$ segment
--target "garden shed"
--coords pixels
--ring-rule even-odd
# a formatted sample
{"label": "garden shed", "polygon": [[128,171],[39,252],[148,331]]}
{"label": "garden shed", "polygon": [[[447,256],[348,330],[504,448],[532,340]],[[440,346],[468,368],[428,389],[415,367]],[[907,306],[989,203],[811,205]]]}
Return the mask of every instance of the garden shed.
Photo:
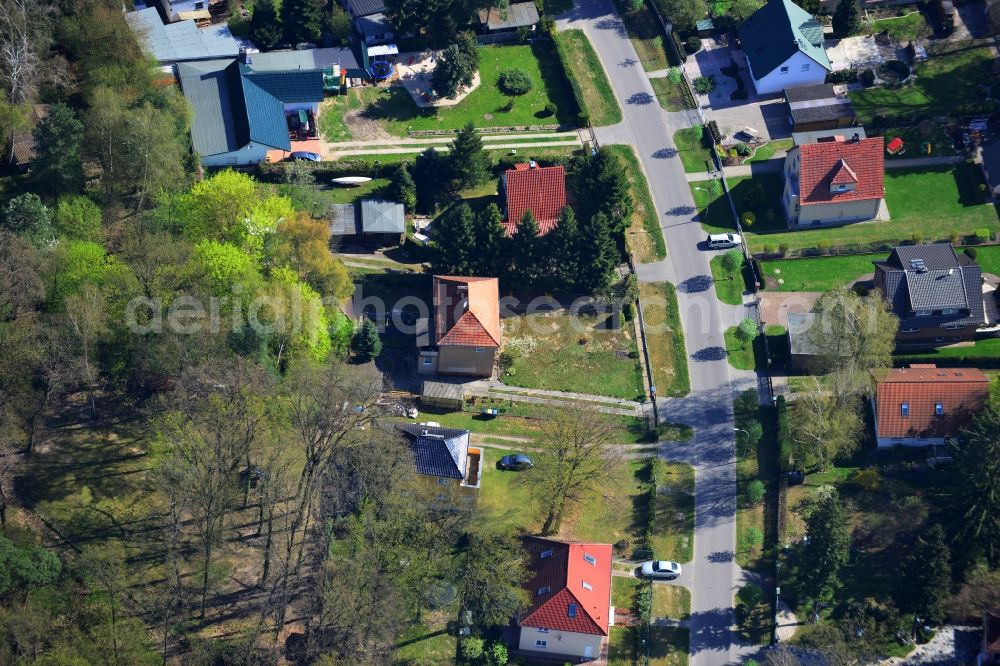
{"label": "garden shed", "polygon": [[461,411],[464,403],[464,388],[462,384],[455,384],[443,382],[423,381],[420,401],[425,407],[429,406],[452,410]]}

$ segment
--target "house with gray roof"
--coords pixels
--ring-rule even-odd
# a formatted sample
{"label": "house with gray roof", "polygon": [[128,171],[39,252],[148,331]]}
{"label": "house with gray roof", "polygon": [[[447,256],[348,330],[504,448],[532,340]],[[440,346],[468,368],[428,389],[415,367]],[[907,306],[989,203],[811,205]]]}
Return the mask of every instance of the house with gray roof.
{"label": "house with gray roof", "polygon": [[481,481],[482,454],[480,449],[470,446],[470,431],[427,424],[396,423],[395,428],[406,438],[413,461],[418,491],[424,499],[436,502],[463,503],[474,503]]}
{"label": "house with gray roof", "polygon": [[394,29],[386,15],[381,12],[365,16],[360,16],[354,19],[354,25],[356,30],[362,37],[366,46],[371,46],[382,45],[392,43],[395,39],[395,34]]}
{"label": "house with gray roof", "polygon": [[365,200],[351,204],[337,204],[332,207],[330,215],[331,236],[343,243],[353,243],[379,247],[399,245],[403,239],[406,229],[404,206],[399,203],[382,200]]}
{"label": "house with gray roof", "polygon": [[791,0],[767,0],[766,4],[755,12],[741,24],[738,30],[739,38],[757,95],[768,95],[778,93],[785,89],[823,84],[832,67],[824,47],[823,25]]}
{"label": "house with gray roof", "polygon": [[167,24],[163,23],[156,8],[151,7],[126,13],[127,21],[147,50],[161,65],[190,61],[217,59],[238,56],[240,51],[240,44],[233,36],[225,24],[210,25],[202,28],[198,27],[194,20],[185,20]]}
{"label": "house with gray roof", "polygon": [[980,149],[979,158],[989,193],[995,200],[1000,200],[1000,140],[991,143]]}
{"label": "house with gray roof", "polygon": [[348,77],[356,78],[367,76],[352,48],[342,47],[272,51],[264,53],[246,54],[246,64],[250,66],[254,72],[281,72],[293,70],[327,70],[330,74],[338,76],[341,69],[348,69]]}
{"label": "house with gray roof", "polygon": [[205,167],[218,167],[256,164],[265,160],[269,150],[291,150],[286,113],[308,109],[315,113],[323,96],[323,74],[321,70],[295,70],[279,72],[256,72],[237,59],[178,63],[177,71],[182,91],[193,111],[191,134],[193,146]]}
{"label": "house with gray roof", "polygon": [[963,253],[956,253],[952,245],[945,243],[896,247],[886,260],[873,262],[875,267],[874,286],[881,291],[891,310],[900,320],[897,341],[897,347],[931,347],[973,340],[977,329],[986,323],[980,266]]}

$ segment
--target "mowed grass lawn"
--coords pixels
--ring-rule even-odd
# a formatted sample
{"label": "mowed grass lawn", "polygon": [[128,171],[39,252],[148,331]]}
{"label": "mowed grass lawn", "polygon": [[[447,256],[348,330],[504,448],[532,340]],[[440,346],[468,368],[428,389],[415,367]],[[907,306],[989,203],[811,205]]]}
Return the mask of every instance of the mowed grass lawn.
{"label": "mowed grass lawn", "polygon": [[[768,288],[783,291],[826,291],[851,282],[864,275],[874,273],[873,261],[887,258],[888,253],[849,255],[766,261],[761,262],[762,271],[768,282]],[[776,283],[778,279],[784,280],[781,284]]]}
{"label": "mowed grass lawn", "polygon": [[590,117],[590,122],[595,126],[614,125],[622,120],[622,112],[599,59],[583,30],[567,30],[556,33],[555,38],[559,48],[562,52],[570,69],[569,74],[579,86],[580,95]]}
{"label": "mowed grass lawn", "polygon": [[734,368],[744,370],[754,370],[755,366],[755,355],[754,351],[755,343],[743,343],[737,338],[736,333],[737,327],[729,327],[724,333],[725,347],[728,361]]}
{"label": "mowed grass lawn", "polygon": [[640,283],[640,299],[643,309],[650,363],[658,395],[677,397],[687,395],[690,391],[687,354],[685,346],[684,335],[680,322],[676,290],[671,283]]}
{"label": "mowed grass lawn", "polygon": [[690,561],[693,556],[694,502],[694,468],[685,464],[664,464],[664,478],[659,480],[659,492],[657,496],[655,528],[651,546],[655,558],[684,562]]}
{"label": "mowed grass lawn", "polygon": [[928,60],[916,66],[916,77],[912,84],[896,89],[877,87],[849,93],[860,121],[867,126],[875,116],[919,113],[928,118],[938,116],[955,116],[992,113],[1000,107],[995,100],[1000,98],[1000,80],[991,75],[993,57],[988,46],[978,46],[970,42],[951,42],[930,50]]}
{"label": "mowed grass lawn", "polygon": [[889,35],[898,41],[912,41],[921,37],[929,37],[933,36],[933,31],[920,11],[912,8],[907,8],[905,15],[892,18],[888,18],[870,21],[870,27],[875,32],[888,31]]}
{"label": "mowed grass lawn", "polygon": [[[783,246],[793,249],[817,248],[824,241],[832,246],[884,242],[900,243],[913,241],[917,235],[924,243],[948,239],[953,230],[961,236],[971,236],[978,229],[1000,232],[1000,222],[993,204],[984,202],[978,186],[982,181],[981,171],[973,164],[961,164],[928,169],[890,169],[885,174],[886,199],[891,221],[858,223],[837,227],[788,231],[780,201],[783,184],[782,177],[776,174],[728,179],[737,213],[752,210],[758,218],[753,226],[744,229],[751,252],[772,251]],[[729,207],[720,195],[710,200],[708,192],[693,185],[692,190],[704,228],[710,233],[730,232],[735,227]],[[763,188],[763,202],[751,192]]]}
{"label": "mowed grass lawn", "polygon": [[[710,268],[717,296],[721,302],[728,304],[735,305],[742,303],[742,296],[745,286],[740,268],[731,273],[724,269],[722,255],[713,257],[710,261]],[[734,250],[739,254],[739,250]],[[742,254],[740,260],[742,264]]]}
{"label": "mowed grass lawn", "polygon": [[[557,56],[549,45],[536,44],[531,46],[487,46],[479,48],[481,84],[456,106],[437,109],[420,109],[401,85],[368,87],[362,90],[366,108],[363,116],[376,120],[390,133],[397,136],[406,136],[408,130],[426,130],[457,129],[472,121],[477,127],[533,125],[552,125],[575,122],[577,112],[570,87]],[[527,94],[517,97],[508,97],[501,92],[497,84],[501,71],[514,68],[528,73],[534,86]],[[545,105],[551,102],[557,106],[557,115],[551,116],[545,110]],[[513,99],[513,104],[509,111],[505,109]]]}
{"label": "mowed grass lawn", "polygon": [[712,164],[712,158],[710,152],[703,144],[699,128],[685,128],[675,132],[673,139],[686,173],[700,173],[707,172]]}
{"label": "mowed grass lawn", "polygon": [[651,78],[650,82],[661,106],[667,111],[682,111],[693,107],[692,103],[688,95],[684,94],[684,83],[673,83],[668,77],[658,77],[656,78]]}
{"label": "mowed grass lawn", "polygon": [[642,170],[633,147],[628,145],[612,145],[605,148],[622,159],[626,166],[625,172],[629,180],[631,192],[635,207],[627,234],[628,247],[640,263],[644,263],[666,258],[666,246],[657,211],[651,197],[644,171]]}
{"label": "mowed grass lawn", "polygon": [[643,396],[643,384],[632,323],[622,321],[619,328],[611,328],[610,315],[571,315],[567,310],[517,316],[503,320],[504,351],[513,356],[513,362],[501,381],[509,385],[615,397],[633,400]]}

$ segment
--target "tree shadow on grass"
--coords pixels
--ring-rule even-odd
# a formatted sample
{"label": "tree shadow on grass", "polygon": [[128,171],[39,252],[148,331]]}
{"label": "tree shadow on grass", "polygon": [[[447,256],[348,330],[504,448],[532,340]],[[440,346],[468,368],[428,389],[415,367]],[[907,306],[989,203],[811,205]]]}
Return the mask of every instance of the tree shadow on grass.
{"label": "tree shadow on grass", "polygon": [[537,60],[542,79],[542,83],[548,95],[549,100],[557,106],[556,118],[560,124],[569,124],[574,122],[580,109],[577,108],[568,81],[557,52],[552,44],[544,44],[540,41],[535,41],[532,45],[532,52]]}
{"label": "tree shadow on grass", "polygon": [[387,88],[379,94],[375,101],[369,105],[361,112],[361,116],[373,120],[381,120],[405,122],[417,118],[432,118],[437,114],[437,110],[433,108],[423,109],[417,106],[405,88],[401,86],[394,85]]}

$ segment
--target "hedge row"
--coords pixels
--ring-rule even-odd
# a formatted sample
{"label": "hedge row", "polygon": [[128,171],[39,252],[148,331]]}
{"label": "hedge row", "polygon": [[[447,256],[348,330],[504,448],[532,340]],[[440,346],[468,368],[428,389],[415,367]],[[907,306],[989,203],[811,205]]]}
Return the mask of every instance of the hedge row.
{"label": "hedge row", "polygon": [[556,53],[565,76],[569,83],[573,94],[574,101],[577,111],[577,119],[580,127],[586,127],[590,125],[590,120],[582,90],[571,65],[569,58],[560,42],[553,37],[552,41]]}

